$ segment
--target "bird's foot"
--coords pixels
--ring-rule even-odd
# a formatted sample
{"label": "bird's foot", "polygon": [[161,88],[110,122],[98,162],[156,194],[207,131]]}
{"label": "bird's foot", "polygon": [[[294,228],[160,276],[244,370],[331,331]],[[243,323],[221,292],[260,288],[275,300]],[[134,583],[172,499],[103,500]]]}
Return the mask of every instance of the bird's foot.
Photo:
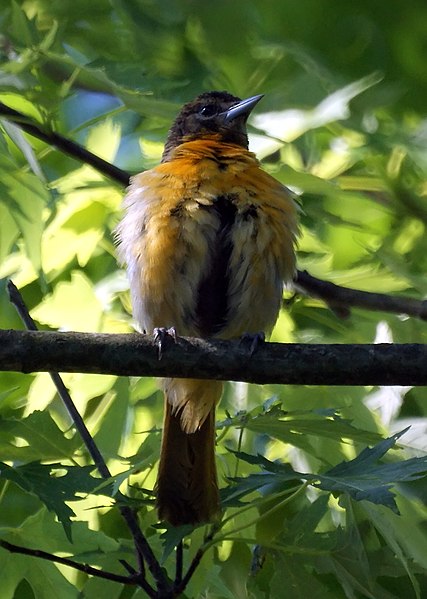
{"label": "bird's foot", "polygon": [[174,327],[165,328],[167,327],[156,327],[153,332],[154,340],[158,348],[158,359],[161,360],[163,353],[167,348],[168,344],[172,340],[175,344],[177,341],[177,334]]}
{"label": "bird's foot", "polygon": [[249,353],[251,357],[259,346],[265,343],[265,333],[261,331],[256,333],[243,333],[240,338],[240,344],[242,345],[249,346]]}

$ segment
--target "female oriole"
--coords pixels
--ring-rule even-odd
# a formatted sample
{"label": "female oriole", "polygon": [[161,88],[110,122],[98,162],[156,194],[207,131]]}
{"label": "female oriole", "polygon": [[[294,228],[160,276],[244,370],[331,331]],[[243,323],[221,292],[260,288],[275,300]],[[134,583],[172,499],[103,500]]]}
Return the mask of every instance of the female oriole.
{"label": "female oriole", "polygon": [[[281,303],[283,283],[292,280],[295,269],[295,240],[297,232],[297,213],[289,191],[279,182],[262,170],[254,154],[248,151],[246,119],[262,96],[255,96],[242,101],[226,92],[209,92],[202,94],[182,108],[170,130],[160,165],[134,177],[124,201],[125,214],[117,229],[119,258],[127,266],[134,316],[141,330],[149,332],[162,327],[174,327],[179,335],[231,339],[245,334],[271,330],[276,321]],[[218,488],[215,461],[215,407],[221,396],[222,384],[216,380],[164,379],[165,405],[163,437],[156,490],[159,517],[175,525],[204,522],[213,518],[219,509]]]}

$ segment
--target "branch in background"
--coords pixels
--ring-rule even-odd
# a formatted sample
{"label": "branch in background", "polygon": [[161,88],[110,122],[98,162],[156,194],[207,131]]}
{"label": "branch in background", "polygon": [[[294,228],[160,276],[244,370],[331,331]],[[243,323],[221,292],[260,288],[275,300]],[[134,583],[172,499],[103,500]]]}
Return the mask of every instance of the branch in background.
{"label": "branch in background", "polygon": [[266,343],[259,346],[252,355],[246,344],[236,341],[194,339],[179,337],[163,351],[162,360],[158,359],[158,345],[152,336],[139,334],[109,334],[26,331],[0,330],[0,370],[26,372],[53,371],[112,374],[123,376],[137,376],[176,377],[243,381],[261,384],[348,385],[427,385],[427,344],[377,344],[373,345],[343,344],[290,344]]}
{"label": "branch in background", "polygon": [[405,314],[425,320],[427,320],[427,300],[422,301],[411,298],[392,296],[384,294],[360,291],[336,285],[332,283],[315,278],[305,271],[298,271],[295,281],[296,287],[307,293],[311,296],[320,298],[328,304],[332,310],[347,315],[349,306],[398,314]]}
{"label": "branch in background", "polygon": [[0,102],[0,116],[3,116],[17,125],[25,132],[55,147],[64,153],[82,162],[91,166],[98,171],[115,181],[123,185],[128,185],[129,181],[130,175],[126,172],[97,156],[75,142],[57,133],[44,129],[43,126],[35,122],[25,115],[11,108]]}
{"label": "branch in background", "polygon": [[[63,369],[49,368],[49,372],[53,382],[73,422],[102,478],[108,480],[112,476],[104,459],[93,439],[82,418],[75,406],[70,395],[57,371]],[[167,587],[167,581],[160,565],[139,526],[137,516],[128,506],[119,506],[120,512],[128,527],[134,541],[138,562],[142,565],[145,560],[160,590]],[[33,334],[37,334],[37,328],[27,309],[22,297],[14,284],[10,280],[7,287],[11,303],[13,304],[27,329]],[[147,593],[150,597],[154,597],[155,590],[145,580],[142,567],[138,577],[138,583]]]}

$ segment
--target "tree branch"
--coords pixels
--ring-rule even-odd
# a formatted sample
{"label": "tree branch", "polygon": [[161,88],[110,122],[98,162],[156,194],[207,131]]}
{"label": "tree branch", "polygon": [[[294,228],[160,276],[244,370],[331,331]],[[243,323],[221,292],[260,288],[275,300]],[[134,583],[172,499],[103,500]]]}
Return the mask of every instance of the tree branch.
{"label": "tree branch", "polygon": [[180,580],[176,579],[176,585],[175,589],[178,595],[179,593],[183,592],[201,561],[203,557],[210,545],[215,535],[219,530],[220,527],[219,524],[213,524],[208,534],[205,536],[204,541],[200,548],[196,552],[190,564],[184,577]]}
{"label": "tree branch", "polygon": [[25,115],[11,108],[0,102],[0,116],[3,116],[20,127],[25,132],[55,147],[64,153],[82,162],[91,166],[99,172],[107,176],[113,180],[123,185],[128,185],[130,176],[128,173],[97,156],[75,142],[57,133],[48,130]]}
{"label": "tree branch", "polygon": [[362,291],[336,285],[332,283],[315,278],[306,271],[298,271],[295,281],[296,287],[301,289],[309,295],[320,298],[328,304],[332,310],[344,310],[350,306],[377,311],[380,311],[417,317],[423,320],[427,320],[427,300],[421,301],[416,299]]}
{"label": "tree branch", "polygon": [[427,385],[427,345],[423,344],[290,344],[264,343],[251,355],[249,348],[239,341],[207,340],[178,337],[176,343],[171,342],[162,355],[162,360],[158,360],[158,347],[152,336],[137,334],[100,334],[2,330],[0,334],[0,371],[18,371],[23,372],[52,371],[112,374],[123,376],[144,376],[193,378],[244,381],[261,384],[352,385]]}
{"label": "tree branch", "polygon": [[4,540],[0,539],[0,546],[12,553],[16,553],[30,556],[68,566],[92,576],[128,585],[135,585],[140,584],[140,578],[137,574],[129,576],[124,576],[95,568],[87,564],[82,564],[71,559],[62,557],[37,549],[32,549],[10,543]]}

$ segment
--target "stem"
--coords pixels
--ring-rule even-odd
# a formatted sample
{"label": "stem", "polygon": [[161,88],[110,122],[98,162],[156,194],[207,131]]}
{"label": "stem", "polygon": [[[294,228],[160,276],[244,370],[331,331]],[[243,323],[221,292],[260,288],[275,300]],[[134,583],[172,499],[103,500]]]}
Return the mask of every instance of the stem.
{"label": "stem", "polygon": [[183,571],[183,541],[181,540],[178,544],[176,548],[176,568],[175,581],[175,585],[178,586],[180,585],[182,581]]}
{"label": "stem", "polygon": [[[215,544],[218,542],[222,542],[227,536],[235,534],[257,523],[273,513],[284,505],[291,501],[300,494],[306,489],[309,483],[305,482],[294,492],[292,494],[270,508],[270,509],[259,515],[251,521],[244,524],[231,530],[227,531],[225,535],[217,537],[210,544]],[[289,492],[288,490],[287,490],[277,494],[276,497]],[[240,516],[243,511],[242,509],[236,516]],[[265,500],[271,502],[271,496]],[[258,507],[252,505],[249,507]],[[226,519],[229,520],[230,518]]]}
{"label": "stem", "polygon": [[[218,526],[218,530],[223,529],[226,524],[230,521],[233,520],[249,510],[258,508],[264,504],[271,502],[271,497],[261,497],[252,501],[248,504],[242,507],[240,507],[238,513],[234,513],[221,521]],[[288,499],[292,498],[295,493],[299,491],[300,486],[297,491],[292,492],[290,488],[276,494],[276,498],[286,494],[292,493],[291,497]],[[256,519],[259,520],[260,516]]]}
{"label": "stem", "polygon": [[[242,441],[244,432],[244,427],[243,427],[239,429],[239,434],[237,452],[241,452]],[[234,474],[235,479],[238,475],[238,469],[240,461],[240,460],[238,456],[236,456],[236,462]]]}

